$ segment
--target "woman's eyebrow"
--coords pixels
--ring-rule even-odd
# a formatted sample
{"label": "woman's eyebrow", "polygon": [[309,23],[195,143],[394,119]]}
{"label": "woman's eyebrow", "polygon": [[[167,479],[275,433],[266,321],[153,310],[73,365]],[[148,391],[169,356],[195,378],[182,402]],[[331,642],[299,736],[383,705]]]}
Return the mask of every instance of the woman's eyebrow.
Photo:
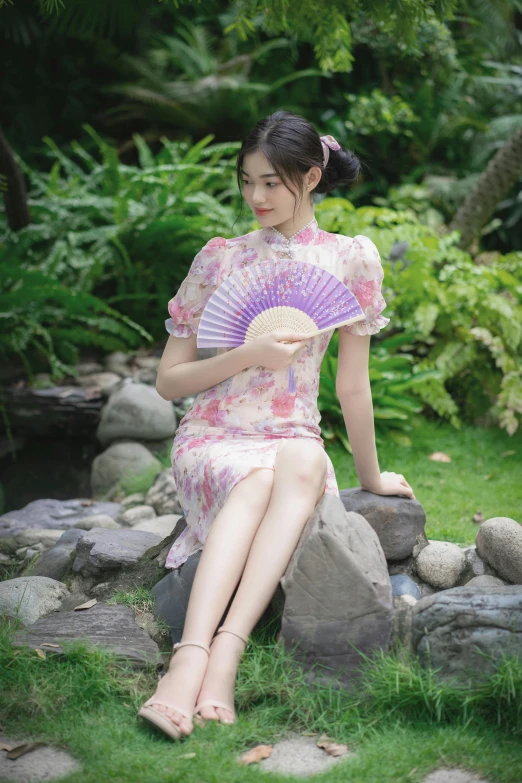
{"label": "woman's eyebrow", "polygon": [[[276,177],[279,176],[275,173],[270,173],[261,175],[259,176],[262,178]],[[249,176],[245,170],[241,169],[241,173],[247,176]]]}

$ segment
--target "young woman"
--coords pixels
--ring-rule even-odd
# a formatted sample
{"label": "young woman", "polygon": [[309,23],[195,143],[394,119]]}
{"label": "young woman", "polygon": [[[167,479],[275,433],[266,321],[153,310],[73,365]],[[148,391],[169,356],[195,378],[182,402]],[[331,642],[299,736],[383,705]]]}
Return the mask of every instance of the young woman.
{"label": "young woman", "polygon": [[[220,348],[214,357],[197,361],[196,337],[200,316],[213,291],[233,272],[264,258],[294,259],[311,263],[334,274],[348,286],[365,312],[366,320],[339,328],[338,374],[336,384],[361,487],[377,494],[415,497],[404,475],[378,470],[368,365],[370,337],[390,322],[380,314],[386,305],[381,293],[383,270],[376,245],[365,235],[350,237],[321,231],[314,216],[314,197],[342,186],[349,186],[357,179],[360,163],[354,154],[341,148],[332,136],[320,137],[312,124],[300,116],[280,110],[260,121],[244,140],[237,161],[238,185],[262,228],[232,239],[214,237],[198,253],[176,296],[169,301],[168,340],[157,375],[157,391],[165,400],[196,394],[194,402],[178,426],[172,449],[173,470],[187,525],[170,550],[165,566],[178,569],[191,554],[203,549],[191,591],[182,638],[155,693],[138,713],[176,740],[191,733],[194,721],[218,720],[225,724],[234,722],[234,687],[239,661],[252,631],[271,599],[295,549],[305,525],[325,492],[339,496],[335,473],[321,438],[317,402],[321,362],[334,329],[310,339],[286,330],[259,337],[233,349]],[[292,363],[296,391],[288,391],[288,368]],[[214,632],[237,587],[223,627]]]}

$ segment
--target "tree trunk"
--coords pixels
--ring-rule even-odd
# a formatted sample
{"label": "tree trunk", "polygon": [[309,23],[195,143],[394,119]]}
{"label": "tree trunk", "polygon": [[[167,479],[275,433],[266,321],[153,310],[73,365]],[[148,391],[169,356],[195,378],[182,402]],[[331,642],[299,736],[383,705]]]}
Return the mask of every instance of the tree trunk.
{"label": "tree trunk", "polygon": [[449,227],[451,231],[456,229],[461,232],[460,247],[466,249],[478,236],[482,227],[486,224],[493,214],[497,205],[506,195],[518,180],[522,172],[522,128],[520,128],[502,147],[490,161],[471,192],[462,203]]}
{"label": "tree trunk", "polygon": [[31,221],[30,213],[28,207],[26,189],[23,174],[14,157],[13,152],[6,138],[0,128],[0,176],[6,179],[7,187],[3,195],[8,224],[12,231],[17,231],[28,225]]}

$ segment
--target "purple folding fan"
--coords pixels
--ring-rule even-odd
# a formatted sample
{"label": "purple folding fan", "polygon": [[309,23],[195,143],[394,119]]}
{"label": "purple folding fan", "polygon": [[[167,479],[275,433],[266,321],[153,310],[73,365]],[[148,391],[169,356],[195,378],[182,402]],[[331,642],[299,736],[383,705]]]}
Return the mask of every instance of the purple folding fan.
{"label": "purple folding fan", "polygon": [[[197,347],[236,347],[260,335],[283,329],[287,329],[313,337],[334,328],[364,320],[365,315],[352,292],[333,274],[313,264],[289,259],[273,258],[256,262],[233,273],[220,284],[211,296],[202,313],[197,334]],[[295,391],[293,368],[289,369],[289,391]]]}

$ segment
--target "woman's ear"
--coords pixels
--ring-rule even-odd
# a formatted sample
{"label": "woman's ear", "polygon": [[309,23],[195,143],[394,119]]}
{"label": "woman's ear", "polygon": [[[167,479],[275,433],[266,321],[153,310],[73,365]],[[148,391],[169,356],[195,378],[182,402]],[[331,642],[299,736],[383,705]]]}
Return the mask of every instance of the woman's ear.
{"label": "woman's ear", "polygon": [[306,178],[307,176],[307,190],[309,191],[313,189],[317,185],[321,178],[322,174],[321,169],[317,166],[313,166],[307,173]]}

